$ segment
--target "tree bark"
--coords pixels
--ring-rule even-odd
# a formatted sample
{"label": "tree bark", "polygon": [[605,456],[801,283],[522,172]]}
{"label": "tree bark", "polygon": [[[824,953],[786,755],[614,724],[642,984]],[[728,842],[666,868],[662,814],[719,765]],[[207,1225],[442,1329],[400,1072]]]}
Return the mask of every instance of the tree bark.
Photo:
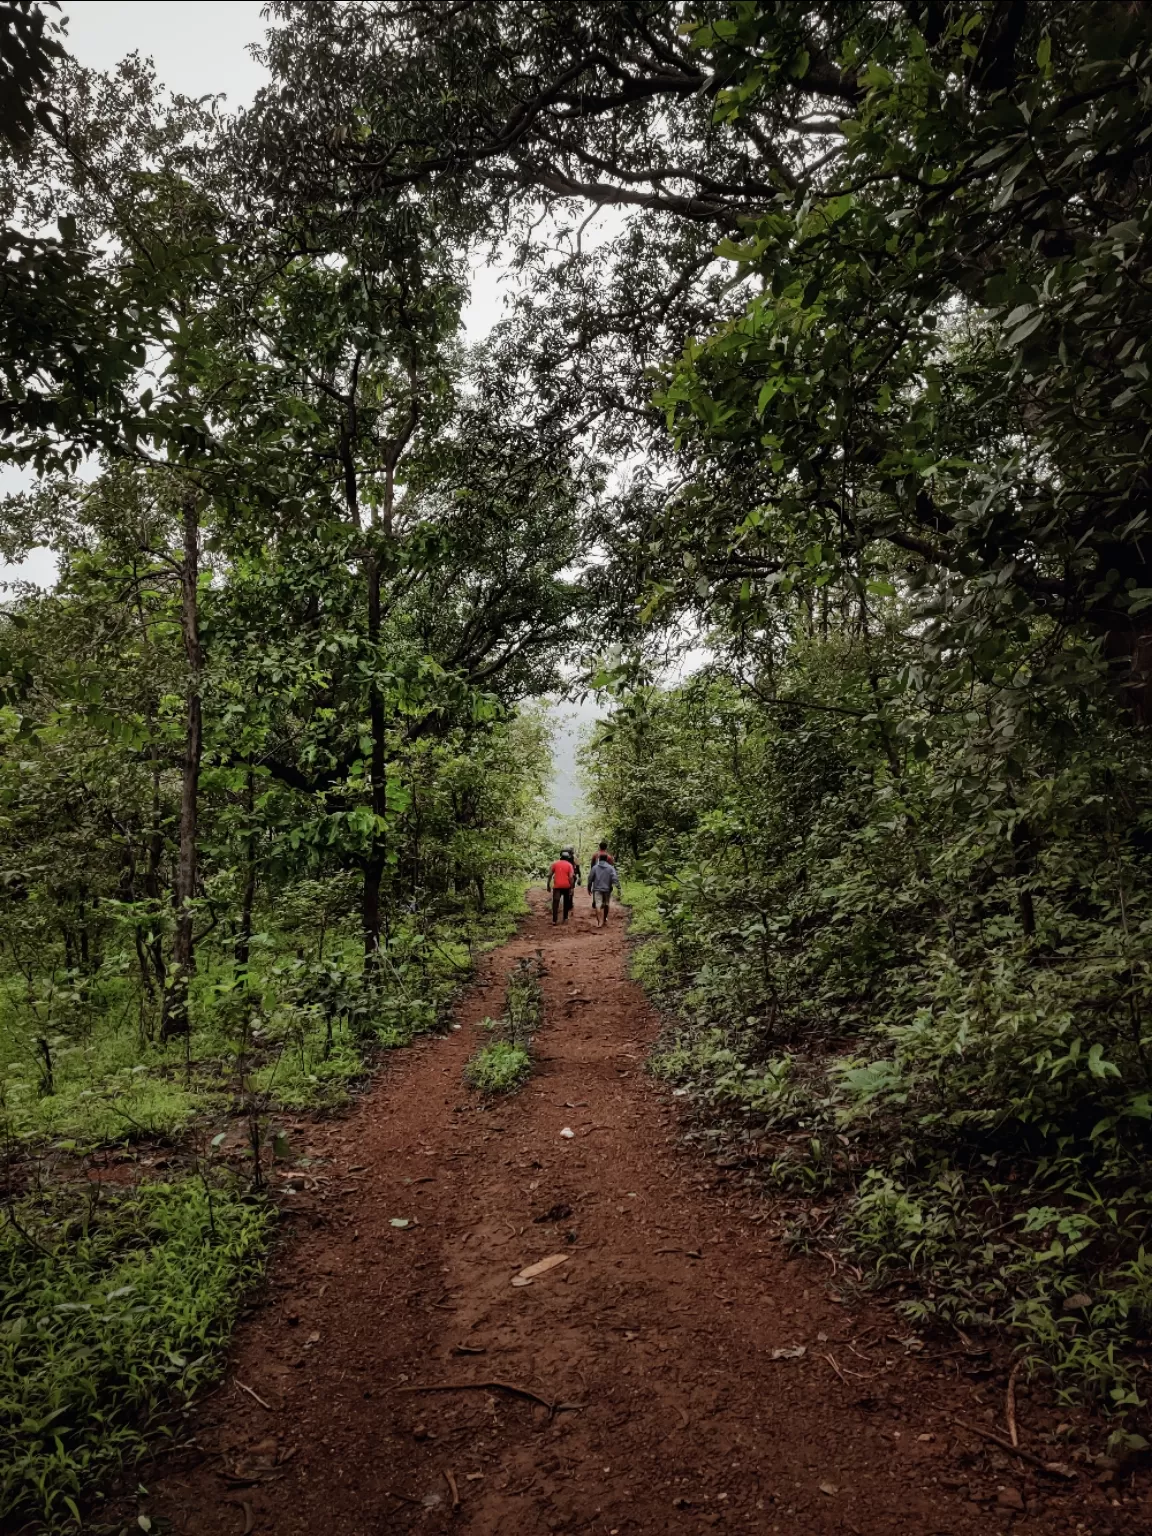
{"label": "tree bark", "polygon": [[[382,927],[381,891],[386,859],[386,846],[380,823],[386,817],[386,755],[384,702],[378,685],[373,679],[370,690],[371,755],[370,762],[372,811],[378,820],[365,861],[362,903],[362,920],[366,963],[374,964],[378,958]],[[368,635],[370,651],[374,654],[379,643],[381,623],[381,581],[378,555],[374,550],[367,561],[368,595]],[[388,491],[392,488],[389,474]]]}
{"label": "tree bark", "polygon": [[246,841],[245,881],[242,898],[240,921],[235,947],[235,963],[237,970],[247,971],[249,965],[256,883],[255,834],[252,823],[254,812],[254,774],[249,763],[246,784],[244,804],[249,823]]}
{"label": "tree bark", "polygon": [[147,848],[148,856],[144,879],[145,892],[153,906],[151,929],[148,945],[152,967],[158,989],[163,995],[167,973],[161,917],[161,871],[164,848],[163,830],[161,823],[161,771],[158,749],[153,741],[150,749],[152,772],[152,796],[151,819]]}
{"label": "tree bark", "polygon": [[[386,844],[383,826],[387,812],[386,771],[386,728],[384,699],[374,678],[370,686],[371,768],[371,804],[376,821],[364,867],[362,918],[366,964],[375,965],[378,961],[382,931],[388,939],[381,895],[386,859]],[[394,533],[395,483],[397,466],[417,424],[419,414],[415,393],[415,372],[410,376],[413,390],[407,421],[398,434],[387,443],[384,458],[384,491],[379,519],[373,510],[373,536],[382,531],[385,540],[391,541]],[[374,541],[366,561],[368,596],[368,641],[374,667],[381,630],[381,575],[379,546]]]}
{"label": "tree bark", "polygon": [[188,486],[182,493],[183,557],[181,572],[181,620],[187,670],[187,699],[179,832],[179,850],[173,897],[175,920],[172,968],[164,1000],[160,1038],[165,1039],[189,1034],[189,985],[195,961],[192,902],[196,891],[198,794],[202,751],[202,715],[201,692],[203,663],[198,624],[199,533],[199,496]]}

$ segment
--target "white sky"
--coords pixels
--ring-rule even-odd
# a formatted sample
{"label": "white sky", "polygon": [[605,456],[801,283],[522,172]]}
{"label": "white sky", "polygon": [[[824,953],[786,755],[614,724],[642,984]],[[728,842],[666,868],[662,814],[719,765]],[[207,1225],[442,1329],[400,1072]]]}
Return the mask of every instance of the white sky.
{"label": "white sky", "polygon": [[[160,83],[172,92],[193,96],[224,93],[229,109],[249,104],[268,75],[249,54],[248,46],[263,39],[265,24],[260,16],[264,0],[71,0],[62,11],[67,21],[66,45],[75,58],[90,68],[107,72],[132,51],[153,59]],[[475,269],[472,296],[465,313],[465,330],[472,341],[483,337],[499,317],[503,302],[502,271],[481,264]],[[48,549],[37,549],[21,565],[8,565],[0,558],[0,601],[4,583],[19,579],[49,586],[55,581],[56,560]],[[35,483],[32,473],[0,465],[0,496]]]}

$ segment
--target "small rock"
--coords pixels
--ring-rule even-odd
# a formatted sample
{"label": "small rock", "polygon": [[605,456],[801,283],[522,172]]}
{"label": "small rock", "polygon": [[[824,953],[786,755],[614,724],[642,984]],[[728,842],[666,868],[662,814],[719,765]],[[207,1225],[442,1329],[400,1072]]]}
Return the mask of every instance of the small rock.
{"label": "small rock", "polygon": [[998,1490],[996,1498],[997,1507],[1019,1512],[1024,1512],[1025,1508],[1024,1500],[1019,1490],[1012,1485]]}
{"label": "small rock", "polygon": [[830,1482],[821,1482],[819,1485],[819,1491],[829,1497],[835,1497],[840,1491],[838,1486]]}

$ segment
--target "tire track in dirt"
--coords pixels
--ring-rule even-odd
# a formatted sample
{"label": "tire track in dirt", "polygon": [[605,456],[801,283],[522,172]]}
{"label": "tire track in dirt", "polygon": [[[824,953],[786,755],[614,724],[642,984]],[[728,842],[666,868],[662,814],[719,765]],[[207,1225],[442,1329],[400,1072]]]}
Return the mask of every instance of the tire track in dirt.
{"label": "tire track in dirt", "polygon": [[[1138,1509],[1114,1507],[1102,1490],[1060,1485],[983,1450],[952,1427],[953,1417],[981,1420],[972,1388],[891,1342],[894,1318],[838,1306],[821,1264],[789,1261],[756,1225],[765,1210],[744,1193],[715,1189],[716,1170],[678,1144],[676,1108],[642,1070],[658,1021],[627,973],[623,922],[597,932],[582,901],[568,927],[552,927],[541,891],[532,892],[533,914],[513,940],[489,957],[459,1012],[462,1030],[405,1050],[344,1119],[312,1129],[307,1151],[332,1158],[327,1181],[293,1195],[295,1233],[274,1262],[266,1297],[238,1331],[230,1377],[197,1411],[194,1447],[170,1458],[141,1508],[187,1533],[360,1533],[464,1531],[473,1536],[535,1536],[548,1532],[697,1532],[711,1527],[812,1536],[976,1536],[991,1531],[1120,1533],[1144,1528]],[[484,1107],[461,1084],[479,1018],[500,1012],[504,975],[519,957],[543,951],[545,1011],[534,1076],[514,1098]],[[499,1389],[407,1394],[396,1389],[442,1382],[508,1382],[570,1407],[556,1413]],[[567,1260],[523,1288],[509,1284],[520,1267],[561,1251]],[[802,1345],[804,1357],[773,1359],[773,1351]]]}

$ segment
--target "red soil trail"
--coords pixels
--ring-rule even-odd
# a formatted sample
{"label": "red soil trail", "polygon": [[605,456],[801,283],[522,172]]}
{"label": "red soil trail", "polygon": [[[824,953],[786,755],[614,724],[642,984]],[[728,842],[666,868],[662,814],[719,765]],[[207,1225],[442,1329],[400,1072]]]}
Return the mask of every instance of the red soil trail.
{"label": "red soil trail", "polygon": [[[957,1417],[993,1430],[1002,1423],[1003,1380],[965,1377],[943,1343],[910,1355],[899,1340],[909,1332],[887,1311],[864,1314],[837,1302],[825,1261],[790,1261],[761,1225],[766,1209],[679,1142],[675,1102],[643,1072],[658,1021],[626,973],[626,940],[618,912],[606,932],[594,930],[584,896],[571,923],[554,929],[538,890],[522,932],[491,957],[460,1011],[462,1030],[404,1051],[343,1121],[313,1128],[308,1188],[284,1198],[297,1212],[261,1303],[238,1332],[230,1377],[200,1408],[194,1447],[174,1454],[140,1508],[202,1536],[469,1532],[469,1536],[697,1532],[710,1528],[807,1536],[974,1536],[1006,1530],[1092,1536],[1149,1529],[1147,1506],[1082,1474],[1068,1485],[953,1427]],[[513,1097],[486,1107],[462,1086],[461,1069],[478,1042],[474,1023],[501,1008],[504,973],[519,956],[543,950],[546,1011],[534,1077]],[[561,1406],[555,1411],[496,1386],[421,1394],[398,1389],[446,1383],[511,1383]],[[524,1287],[509,1283],[521,1267],[560,1252],[566,1261]],[[1035,1435],[1028,1399],[1020,1401],[1022,1444]],[[773,1358],[773,1351],[802,1345],[804,1356]]]}

